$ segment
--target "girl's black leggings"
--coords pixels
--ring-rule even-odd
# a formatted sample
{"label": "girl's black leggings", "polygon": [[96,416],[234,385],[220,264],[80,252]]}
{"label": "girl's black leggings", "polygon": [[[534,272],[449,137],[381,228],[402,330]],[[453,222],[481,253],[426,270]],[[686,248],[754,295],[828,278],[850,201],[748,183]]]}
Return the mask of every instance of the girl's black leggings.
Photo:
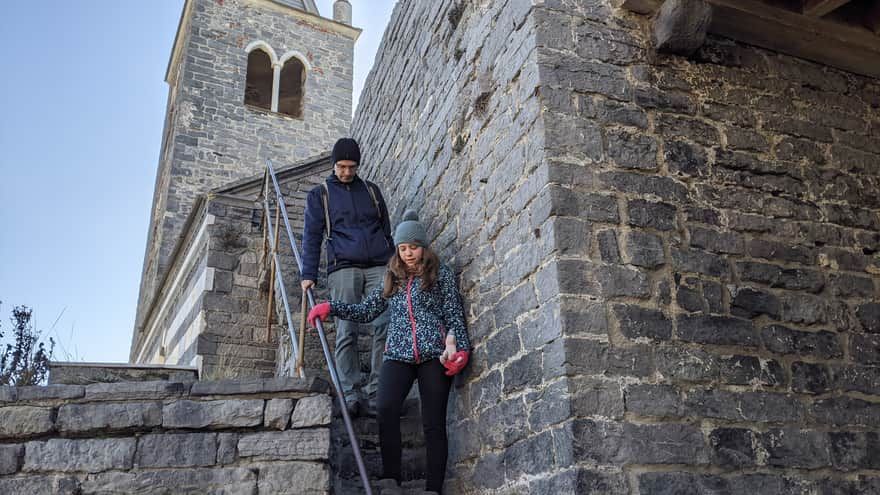
{"label": "girl's black leggings", "polygon": [[434,491],[441,493],[444,480],[447,460],[446,410],[452,378],[445,375],[445,369],[437,358],[417,364],[412,364],[390,360],[384,361],[380,372],[377,396],[377,414],[384,478],[393,478],[400,482],[401,478],[401,440],[400,419],[402,406],[414,380],[418,380],[423,428],[426,445],[427,469],[426,491]]}

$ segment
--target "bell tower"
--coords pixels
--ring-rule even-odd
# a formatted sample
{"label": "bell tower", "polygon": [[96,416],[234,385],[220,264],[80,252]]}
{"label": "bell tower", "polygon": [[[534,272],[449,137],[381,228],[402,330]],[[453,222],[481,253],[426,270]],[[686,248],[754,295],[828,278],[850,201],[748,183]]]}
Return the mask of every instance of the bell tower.
{"label": "bell tower", "polygon": [[334,3],[334,20],[321,17],[313,0],[186,0],[165,76],[170,88],[140,289],[135,329],[142,327],[145,314],[170,263],[196,198],[218,187],[261,173],[267,157],[281,166],[329,151],[335,139],[348,133],[352,113],[353,48],[361,30],[351,27],[351,5],[343,0]]}

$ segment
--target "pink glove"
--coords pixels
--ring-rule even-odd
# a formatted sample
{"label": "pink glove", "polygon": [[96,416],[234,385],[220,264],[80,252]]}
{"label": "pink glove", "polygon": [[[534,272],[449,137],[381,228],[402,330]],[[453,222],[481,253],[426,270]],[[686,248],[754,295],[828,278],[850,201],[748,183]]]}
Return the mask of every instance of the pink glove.
{"label": "pink glove", "polygon": [[466,351],[459,351],[454,354],[444,364],[447,370],[445,373],[448,376],[453,376],[460,372],[466,365],[470,354]]}
{"label": "pink glove", "polygon": [[323,322],[327,319],[331,311],[331,307],[329,302],[324,302],[315,305],[308,314],[307,319],[311,323],[312,327],[316,327],[315,319],[318,318]]}

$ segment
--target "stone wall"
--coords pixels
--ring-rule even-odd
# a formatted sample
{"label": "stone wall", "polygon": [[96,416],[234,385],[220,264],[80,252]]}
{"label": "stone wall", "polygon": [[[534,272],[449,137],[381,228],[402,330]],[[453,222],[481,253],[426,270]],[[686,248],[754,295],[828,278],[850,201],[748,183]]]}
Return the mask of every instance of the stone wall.
{"label": "stone wall", "polygon": [[506,493],[529,490],[541,493],[869,493],[880,489],[876,451],[880,413],[880,232],[880,146],[880,84],[876,81],[714,37],[691,59],[655,55],[650,46],[649,20],[620,10],[603,0],[508,2],[399,2],[354,119],[353,134],[361,140],[368,174],[388,191],[390,207],[398,216],[406,206],[418,207],[440,254],[459,271],[475,348],[473,363],[452,394],[450,488],[453,493]]}
{"label": "stone wall", "polygon": [[[136,327],[142,326],[145,311],[171,261],[171,256],[197,196],[233,181],[261,173],[266,158],[299,161],[328,151],[335,140],[346,133],[351,117],[353,49],[359,30],[266,0],[188,0],[185,6],[180,30],[170,63],[167,81],[170,86],[167,115],[142,278]],[[248,45],[261,40],[280,58],[293,51],[299,54],[307,65],[302,118],[296,118],[244,105]]]}
{"label": "stone wall", "polygon": [[184,493],[271,494],[330,494],[329,463],[331,404],[325,381],[284,379],[231,382],[130,382],[38,387],[0,387],[0,493],[25,494],[123,493],[132,494]]}

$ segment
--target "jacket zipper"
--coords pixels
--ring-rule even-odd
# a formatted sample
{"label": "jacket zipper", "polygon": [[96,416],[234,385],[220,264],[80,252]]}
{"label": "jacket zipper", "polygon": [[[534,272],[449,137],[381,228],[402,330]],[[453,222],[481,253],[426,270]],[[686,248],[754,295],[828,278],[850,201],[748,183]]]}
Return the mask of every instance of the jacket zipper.
{"label": "jacket zipper", "polygon": [[413,311],[412,303],[411,288],[413,280],[413,276],[410,276],[408,281],[407,288],[407,300],[408,312],[412,328],[413,346],[415,361],[418,365],[419,361],[419,355],[417,347],[417,341],[416,324]]}

